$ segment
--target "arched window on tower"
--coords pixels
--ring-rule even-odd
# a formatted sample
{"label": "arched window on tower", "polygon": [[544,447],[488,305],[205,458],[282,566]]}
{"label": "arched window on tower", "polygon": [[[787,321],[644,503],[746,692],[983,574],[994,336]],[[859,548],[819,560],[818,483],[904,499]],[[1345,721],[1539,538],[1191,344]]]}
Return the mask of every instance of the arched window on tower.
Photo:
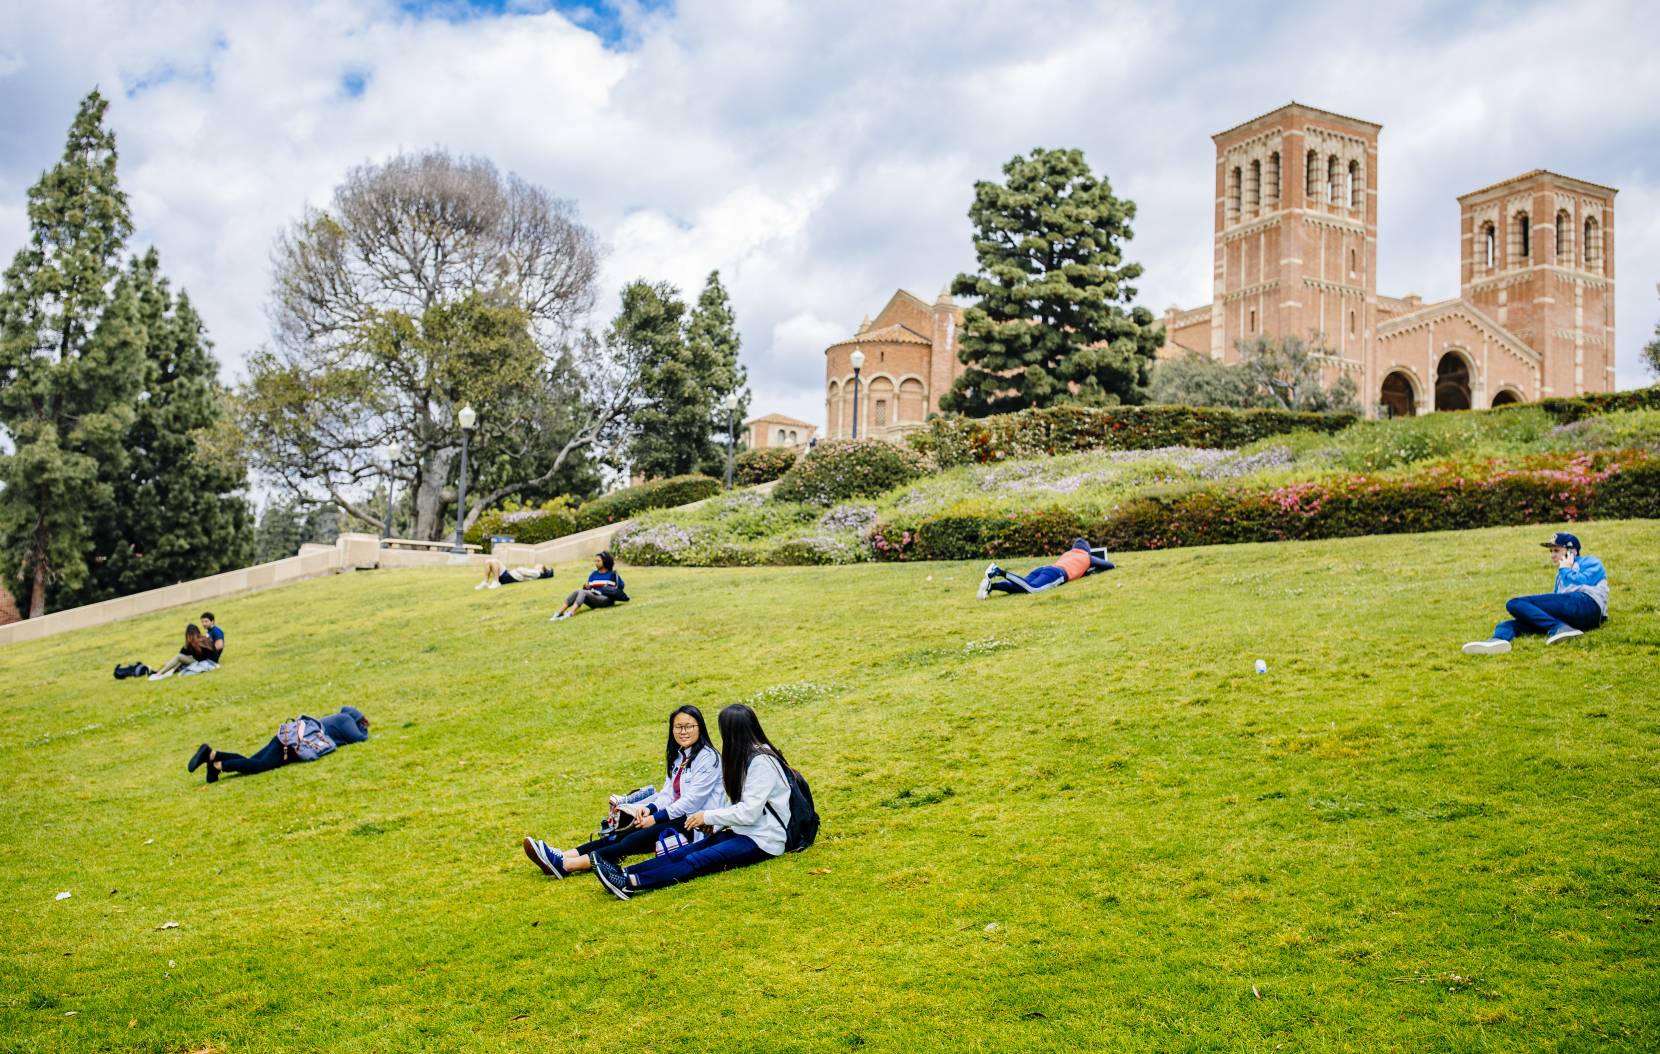
{"label": "arched window on tower", "polygon": [[1575,258],[1572,241],[1573,227],[1572,217],[1567,209],[1560,209],[1556,215],[1554,227],[1555,233],[1555,260],[1558,266],[1569,267],[1574,266]]}
{"label": "arched window on tower", "polygon": [[1531,256],[1531,237],[1530,220],[1526,212],[1520,212],[1515,215],[1514,232],[1514,241],[1516,266],[1524,266]]}
{"label": "arched window on tower", "polygon": [[1497,247],[1496,230],[1493,222],[1488,222],[1482,225],[1483,258],[1484,262],[1483,266],[1484,272],[1491,273],[1495,270],[1497,263]]}
{"label": "arched window on tower", "polygon": [[1263,192],[1265,207],[1269,210],[1279,209],[1281,197],[1281,159],[1279,151],[1275,151],[1269,155],[1266,176],[1266,181]]}
{"label": "arched window on tower", "polygon": [[1329,204],[1336,205],[1341,205],[1343,199],[1340,195],[1340,162],[1336,155],[1330,155],[1327,160],[1326,179],[1326,199]]}
{"label": "arched window on tower", "polygon": [[1583,250],[1585,271],[1600,272],[1602,251],[1600,227],[1595,217],[1587,217],[1584,222],[1584,246]]}
{"label": "arched window on tower", "polygon": [[1307,204],[1312,204],[1320,201],[1321,168],[1317,151],[1310,149],[1307,154],[1306,169],[1306,192]]}
{"label": "arched window on tower", "polygon": [[1253,159],[1250,164],[1245,187],[1245,206],[1250,217],[1254,218],[1261,213],[1261,187],[1262,165],[1260,160]]}
{"label": "arched window on tower", "polygon": [[1239,222],[1240,216],[1241,188],[1241,170],[1240,166],[1235,166],[1227,171],[1226,200],[1226,222],[1231,225]]}
{"label": "arched window on tower", "polygon": [[1361,208],[1361,186],[1359,162],[1351,159],[1347,168],[1347,193],[1348,209],[1357,210]]}
{"label": "arched window on tower", "polygon": [[1356,277],[1358,273],[1358,257],[1357,250],[1351,247],[1349,251],[1349,274],[1351,278]]}

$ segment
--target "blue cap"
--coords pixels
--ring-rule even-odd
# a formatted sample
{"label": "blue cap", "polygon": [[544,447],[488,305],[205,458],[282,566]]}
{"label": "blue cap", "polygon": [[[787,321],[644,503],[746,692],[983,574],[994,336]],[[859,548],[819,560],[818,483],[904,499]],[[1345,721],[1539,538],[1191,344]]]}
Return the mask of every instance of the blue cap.
{"label": "blue cap", "polygon": [[1556,532],[1550,541],[1540,544],[1546,547],[1558,547],[1578,552],[1582,549],[1580,541],[1575,535],[1565,532]]}

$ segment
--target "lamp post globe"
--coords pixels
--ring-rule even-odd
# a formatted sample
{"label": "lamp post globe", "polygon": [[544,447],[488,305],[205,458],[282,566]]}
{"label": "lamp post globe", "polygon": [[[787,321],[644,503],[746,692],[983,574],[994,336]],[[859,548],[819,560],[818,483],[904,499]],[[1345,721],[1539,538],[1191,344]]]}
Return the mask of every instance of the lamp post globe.
{"label": "lamp post globe", "polygon": [[732,484],[735,450],[735,440],[736,414],[740,401],[736,391],[731,391],[722,401],[722,406],[726,411],[728,419],[728,454],[725,479],[725,489],[731,490]]}
{"label": "lamp post globe", "polygon": [[464,541],[464,523],[466,511],[466,493],[468,469],[468,450],[470,434],[477,420],[477,412],[469,405],[462,408],[456,416],[462,430],[461,457],[459,479],[455,534],[452,554],[465,555],[466,551]]}
{"label": "lamp post globe", "polygon": [[856,347],[850,358],[853,371],[854,397],[853,401],[852,426],[851,438],[858,439],[860,382],[860,373],[866,357],[862,350]]}
{"label": "lamp post globe", "polygon": [[390,538],[392,526],[392,513],[394,505],[395,491],[395,472],[396,466],[402,455],[402,448],[400,443],[395,441],[387,446],[387,504],[383,534],[383,538]]}

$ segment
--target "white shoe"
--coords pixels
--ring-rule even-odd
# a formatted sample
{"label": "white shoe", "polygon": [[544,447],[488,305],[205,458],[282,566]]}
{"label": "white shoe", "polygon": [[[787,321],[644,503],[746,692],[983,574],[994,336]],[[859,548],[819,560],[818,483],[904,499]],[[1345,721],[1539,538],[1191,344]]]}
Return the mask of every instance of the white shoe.
{"label": "white shoe", "polygon": [[174,670],[166,670],[149,675],[148,680],[153,681],[158,681],[164,679],[173,675]]}
{"label": "white shoe", "polygon": [[1463,654],[1478,655],[1506,654],[1512,650],[1511,642],[1503,639],[1495,638],[1467,643],[1462,648]]}
{"label": "white shoe", "polygon": [[977,592],[977,599],[984,600],[989,596],[990,589],[993,573],[999,569],[994,562],[987,566],[984,575]]}
{"label": "white shoe", "polygon": [[1573,638],[1583,636],[1583,632],[1570,626],[1564,625],[1548,637],[1546,641],[1547,645],[1555,644]]}
{"label": "white shoe", "polygon": [[488,589],[495,589],[499,588],[501,584],[499,580],[493,579],[484,585]]}
{"label": "white shoe", "polygon": [[483,589],[487,587],[490,583],[482,581],[474,586],[475,591]]}

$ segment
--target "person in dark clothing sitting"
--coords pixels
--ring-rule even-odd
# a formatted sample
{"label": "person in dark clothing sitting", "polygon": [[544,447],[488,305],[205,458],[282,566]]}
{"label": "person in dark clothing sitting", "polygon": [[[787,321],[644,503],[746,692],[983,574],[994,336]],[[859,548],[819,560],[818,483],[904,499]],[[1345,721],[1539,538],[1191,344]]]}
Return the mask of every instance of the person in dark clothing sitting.
{"label": "person in dark clothing sitting", "polygon": [[585,607],[598,608],[607,607],[630,599],[624,590],[623,580],[616,570],[613,556],[606,550],[594,556],[595,570],[591,572],[584,587],[575,591],[568,596],[563,606],[551,617],[550,621],[564,620],[573,616]]}
{"label": "person in dark clothing sitting", "polygon": [[263,773],[296,761],[314,760],[342,745],[366,741],[369,735],[370,720],[354,707],[347,705],[335,714],[319,719],[302,716],[283,724],[276,735],[253,756],[217,751],[202,742],[188,762],[187,771],[194,773],[199,767],[206,766],[206,782],[215,783],[223,771],[249,775]]}
{"label": "person in dark clothing sitting", "polygon": [[985,600],[993,590],[1014,594],[1041,592],[1088,575],[1114,569],[1115,565],[1109,560],[1106,548],[1092,548],[1085,538],[1077,538],[1070,549],[1051,564],[1038,567],[1022,576],[1000,568],[995,562],[987,566],[977,594],[979,599]]}

